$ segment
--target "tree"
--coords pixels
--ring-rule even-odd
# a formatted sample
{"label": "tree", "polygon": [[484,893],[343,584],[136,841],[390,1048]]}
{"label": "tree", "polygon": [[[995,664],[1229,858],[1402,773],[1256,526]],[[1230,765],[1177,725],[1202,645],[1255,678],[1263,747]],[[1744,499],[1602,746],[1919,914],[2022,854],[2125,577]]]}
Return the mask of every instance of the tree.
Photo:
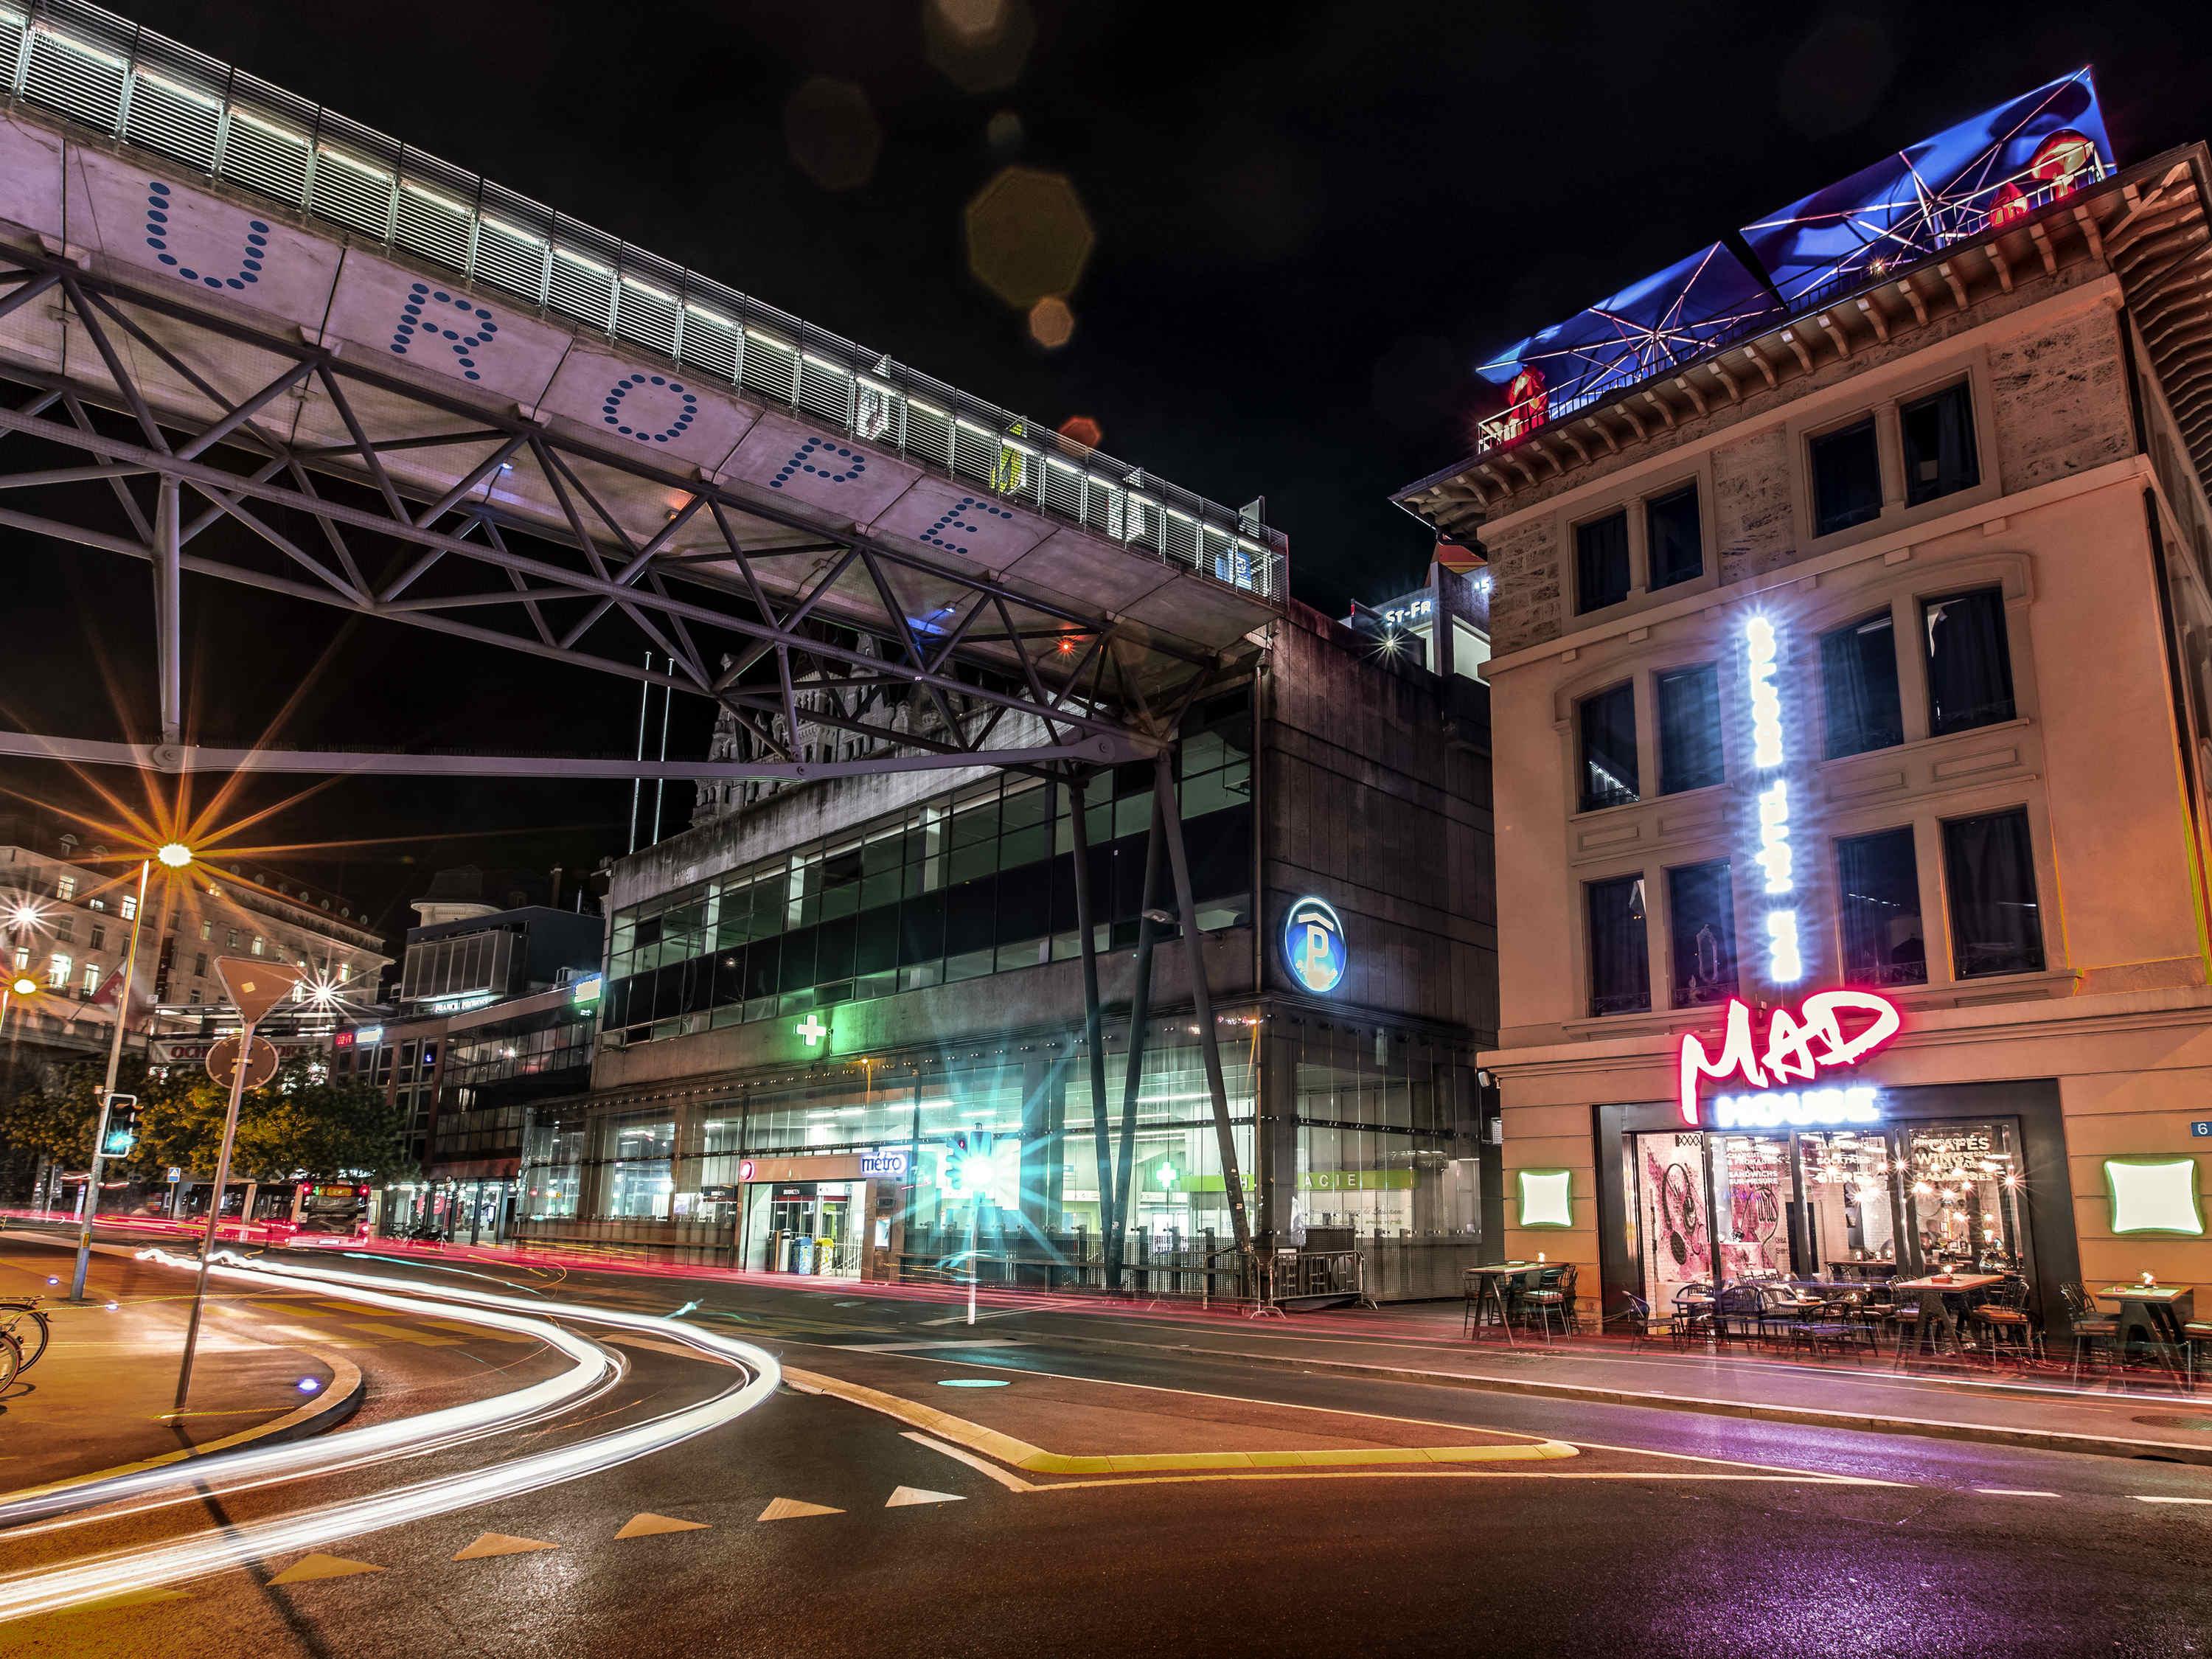
{"label": "tree", "polygon": [[[357,1080],[331,1079],[305,1058],[296,1058],[265,1086],[244,1095],[232,1161],[235,1177],[270,1182],[295,1176],[383,1179],[410,1172],[403,1113],[372,1085]],[[125,1054],[118,1073],[118,1091],[139,1097],[139,1136],[132,1152],[111,1164],[118,1176],[158,1182],[173,1165],[202,1178],[214,1174],[228,1106],[228,1092],[197,1065],[149,1067],[142,1056]],[[105,1063],[87,1061],[68,1067],[52,1085],[23,1091],[0,1109],[0,1141],[75,1170],[88,1164]]]}

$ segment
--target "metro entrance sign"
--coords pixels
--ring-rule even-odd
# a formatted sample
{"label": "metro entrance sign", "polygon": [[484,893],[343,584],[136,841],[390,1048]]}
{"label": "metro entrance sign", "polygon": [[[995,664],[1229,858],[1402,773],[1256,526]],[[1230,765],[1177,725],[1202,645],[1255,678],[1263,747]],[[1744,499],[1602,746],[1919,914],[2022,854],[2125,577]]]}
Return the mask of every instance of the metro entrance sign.
{"label": "metro entrance sign", "polygon": [[[1853,1066],[1891,1040],[1902,1027],[1895,1005],[1875,993],[1845,988],[1820,992],[1806,997],[1797,1008],[1776,1007],[1769,1016],[1763,1040],[1754,1042],[1752,1009],[1739,999],[1729,1000],[1719,1054],[1715,1058],[1695,1033],[1682,1037],[1679,1055],[1680,1105],[1683,1122],[1698,1125],[1698,1080],[1738,1079],[1755,1091],[1773,1091],[1781,1085],[1811,1082],[1824,1073]],[[1867,1088],[1826,1088],[1723,1097],[1718,1103],[1732,1121],[1720,1127],[1770,1127],[1819,1121],[1869,1122],[1874,1121],[1874,1091]]]}

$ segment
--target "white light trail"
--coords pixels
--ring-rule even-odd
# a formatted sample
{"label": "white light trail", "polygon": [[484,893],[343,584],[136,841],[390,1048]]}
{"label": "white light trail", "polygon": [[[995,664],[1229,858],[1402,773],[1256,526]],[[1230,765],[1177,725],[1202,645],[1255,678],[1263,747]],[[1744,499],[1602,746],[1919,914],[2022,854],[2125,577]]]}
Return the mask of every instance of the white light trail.
{"label": "white light trail", "polygon": [[[413,1291],[441,1304],[473,1307],[475,1320],[514,1327],[544,1322],[526,1316],[507,1322],[497,1310],[508,1306],[672,1337],[750,1375],[748,1382],[703,1401],[604,1436],[474,1471],[198,1537],[112,1552],[61,1568],[48,1567],[0,1577],[0,1620],[46,1614],[88,1601],[184,1580],[573,1480],[668,1447],[734,1419],[770,1398],[782,1375],[774,1357],[753,1345],[666,1319],[577,1304],[531,1303],[485,1292],[434,1285],[411,1285]],[[407,1312],[422,1310],[410,1297],[386,1290],[392,1279],[307,1267],[243,1268],[226,1252],[217,1253],[218,1270],[231,1277],[343,1285],[348,1293]],[[148,1474],[218,1490],[259,1456],[258,1453],[215,1455]],[[267,1455],[319,1452],[332,1468],[347,1466],[372,1428],[269,1450]],[[611,1363],[600,1349],[566,1332],[562,1351],[574,1342],[602,1365]],[[286,1466],[288,1474],[319,1467],[311,1459]],[[501,1409],[516,1396],[476,1405]]]}

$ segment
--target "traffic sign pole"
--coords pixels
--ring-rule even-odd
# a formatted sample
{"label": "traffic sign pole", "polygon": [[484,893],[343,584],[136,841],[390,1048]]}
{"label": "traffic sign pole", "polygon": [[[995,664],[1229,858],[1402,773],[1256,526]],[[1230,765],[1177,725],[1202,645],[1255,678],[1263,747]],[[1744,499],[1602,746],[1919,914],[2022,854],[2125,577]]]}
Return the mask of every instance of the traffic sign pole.
{"label": "traffic sign pole", "polygon": [[290,968],[228,957],[218,959],[216,968],[242,1019],[239,1051],[232,1071],[228,1103],[198,1265],[196,1285],[174,1401],[174,1409],[180,1413],[185,1407],[204,1304],[205,1291],[233,1152],[242,1097],[252,1064],[255,1030],[259,1021],[298,981],[297,972]]}
{"label": "traffic sign pole", "polygon": [[128,948],[94,1139],[72,1278],[70,1301],[84,1302],[90,1249],[102,1174],[103,1152],[118,1075],[119,1061],[131,1002],[132,980],[144,913],[151,860],[143,860]]}

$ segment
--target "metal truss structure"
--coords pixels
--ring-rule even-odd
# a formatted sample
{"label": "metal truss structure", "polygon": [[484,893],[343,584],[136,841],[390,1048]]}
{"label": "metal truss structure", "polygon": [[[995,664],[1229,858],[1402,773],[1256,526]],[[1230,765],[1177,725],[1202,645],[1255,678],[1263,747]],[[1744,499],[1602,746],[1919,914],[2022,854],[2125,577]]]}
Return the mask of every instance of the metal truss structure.
{"label": "metal truss structure", "polygon": [[[180,770],[350,771],[511,775],[804,777],[978,763],[1115,763],[1156,752],[1219,659],[850,532],[841,537],[644,457],[583,442],[515,415],[506,419],[333,352],[51,259],[27,262],[0,297],[0,323],[29,305],[59,306],[96,350],[109,383],[87,386],[0,364],[27,394],[0,411],[0,432],[70,453],[69,462],[0,475],[7,496],[40,487],[50,507],[0,507],[0,524],[146,562],[154,572],[161,735],[158,744],[121,744],[30,734],[0,734],[6,752]],[[662,763],[550,757],[475,757],[197,749],[184,744],[179,619],[185,572],[704,697],[728,708],[757,744],[760,761]],[[209,348],[248,344],[276,368],[249,395],[226,395],[147,325],[148,313],[210,336]],[[311,383],[343,416],[351,441],[336,446],[288,442],[270,412]],[[125,346],[152,355],[221,411],[212,420],[158,416]],[[594,484],[609,467],[673,501],[661,531],[641,541]],[[485,485],[524,471],[560,510],[567,534],[501,513]],[[467,457],[453,486],[430,500],[386,465],[392,453],[438,448]],[[875,751],[862,758],[821,762],[799,750],[801,691],[806,722],[855,733]],[[416,406],[420,426],[402,435],[372,439],[355,410],[368,393]],[[669,550],[685,530],[713,538],[708,550]],[[640,666],[641,645],[674,660],[673,672]],[[218,524],[248,532],[210,539]]]}

